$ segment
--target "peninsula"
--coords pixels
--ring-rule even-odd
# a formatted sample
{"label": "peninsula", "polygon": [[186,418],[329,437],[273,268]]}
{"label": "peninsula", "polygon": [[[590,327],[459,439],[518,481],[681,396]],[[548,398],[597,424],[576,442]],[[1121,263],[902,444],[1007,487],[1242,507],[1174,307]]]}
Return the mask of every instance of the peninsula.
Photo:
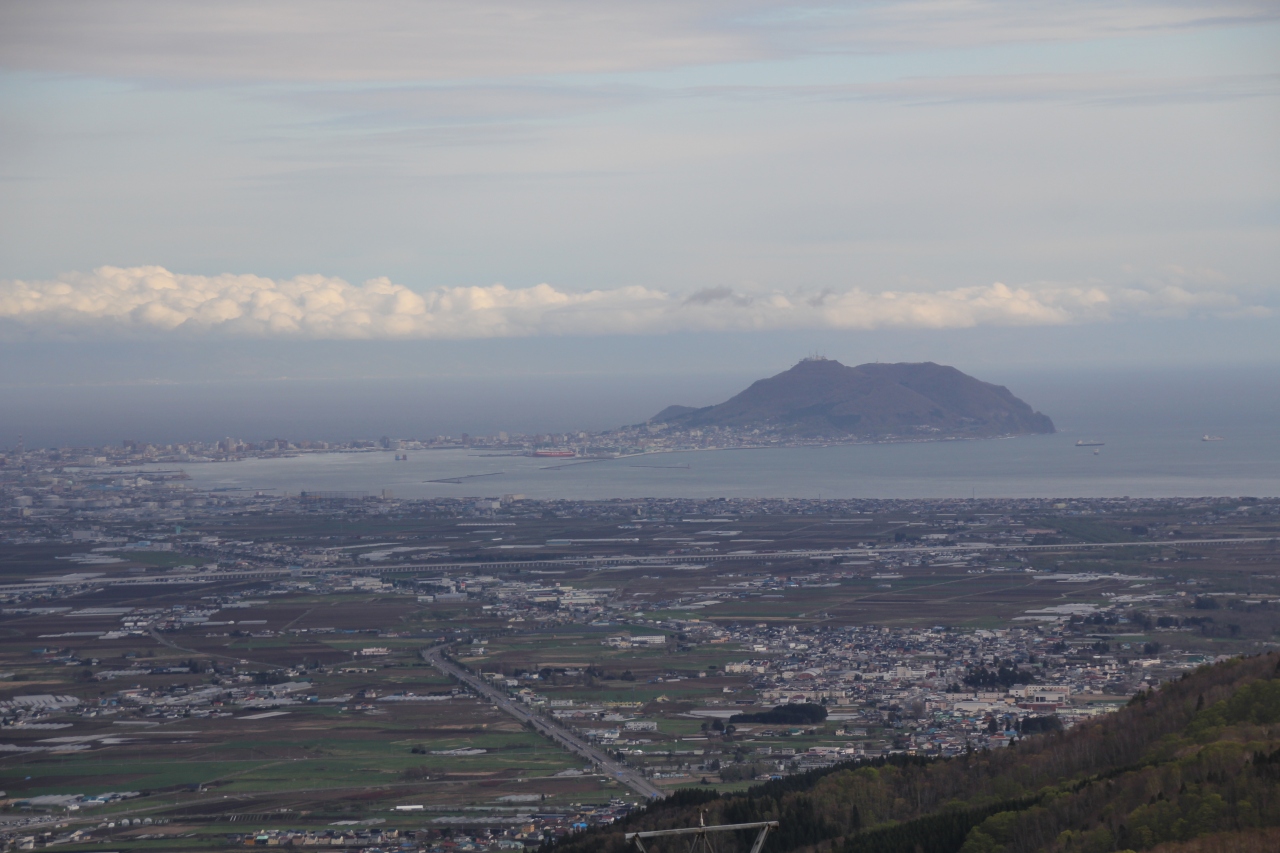
{"label": "peninsula", "polygon": [[[45,462],[78,468],[117,467],[150,463],[177,465],[323,453],[394,452],[396,462],[409,462],[412,452],[466,449],[492,456],[532,456],[547,459],[549,469],[590,461],[668,452],[988,438],[1054,433],[1053,422],[1003,387],[983,382],[952,367],[931,363],[865,364],[853,368],[826,358],[806,358],[786,371],[758,381],[725,402],[701,408],[672,405],[643,422],[601,431],[572,430],[561,433],[475,435],[358,439],[337,442],[279,437],[254,442],[231,437],[216,442],[194,441],[163,445],[128,439],[118,446],[63,448],[40,451]],[[460,477],[432,481],[457,483],[493,473],[478,473]],[[153,475],[185,479],[186,474],[177,470]],[[95,496],[93,503],[108,501],[107,497]]]}

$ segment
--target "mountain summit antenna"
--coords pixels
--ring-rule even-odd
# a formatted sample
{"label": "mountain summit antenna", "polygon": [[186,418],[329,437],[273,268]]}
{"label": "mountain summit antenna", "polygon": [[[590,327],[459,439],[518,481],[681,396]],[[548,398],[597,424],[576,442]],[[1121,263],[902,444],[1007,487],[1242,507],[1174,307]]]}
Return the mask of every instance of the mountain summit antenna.
{"label": "mountain summit antenna", "polygon": [[752,847],[750,853],[760,853],[770,829],[779,827],[779,822],[775,821],[709,826],[703,825],[703,814],[699,813],[699,826],[693,827],[630,833],[625,834],[626,840],[634,843],[638,853],[648,853],[641,840],[660,837],[688,835],[692,836],[688,853],[714,853],[715,848],[708,834],[718,832],[758,829],[758,834]]}

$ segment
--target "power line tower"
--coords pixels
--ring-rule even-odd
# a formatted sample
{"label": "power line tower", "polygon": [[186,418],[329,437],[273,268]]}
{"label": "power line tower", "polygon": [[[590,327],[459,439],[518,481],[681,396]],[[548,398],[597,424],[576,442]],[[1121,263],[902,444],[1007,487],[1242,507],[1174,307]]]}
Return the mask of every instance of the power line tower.
{"label": "power line tower", "polygon": [[758,833],[750,853],[760,853],[769,831],[778,827],[779,823],[774,821],[708,826],[704,825],[704,816],[700,813],[698,827],[692,827],[631,833],[624,835],[627,841],[633,842],[638,853],[648,853],[642,840],[671,836],[690,836],[690,844],[686,853],[715,853],[716,849],[712,833],[752,830],[756,829]]}

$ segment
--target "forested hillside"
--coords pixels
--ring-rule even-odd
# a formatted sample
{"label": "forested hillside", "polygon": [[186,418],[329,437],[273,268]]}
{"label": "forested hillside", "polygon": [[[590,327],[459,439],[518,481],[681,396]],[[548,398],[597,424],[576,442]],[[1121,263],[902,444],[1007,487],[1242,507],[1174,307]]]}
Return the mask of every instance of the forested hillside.
{"label": "forested hillside", "polygon": [[[820,853],[1104,853],[1123,850],[1198,853],[1280,849],[1280,655],[1272,653],[1204,667],[1151,693],[1139,694],[1125,709],[1066,731],[1031,736],[1004,750],[930,762],[906,757],[860,765],[844,765],[757,786],[744,795],[720,797],[692,789],[629,818],[624,824],[585,833],[553,844],[554,853],[622,853],[626,831],[696,825],[702,808],[708,824],[777,820],[782,822],[765,851]],[[747,853],[751,838],[724,836],[719,845],[725,853]],[[653,853],[685,849],[656,839],[645,846]]]}

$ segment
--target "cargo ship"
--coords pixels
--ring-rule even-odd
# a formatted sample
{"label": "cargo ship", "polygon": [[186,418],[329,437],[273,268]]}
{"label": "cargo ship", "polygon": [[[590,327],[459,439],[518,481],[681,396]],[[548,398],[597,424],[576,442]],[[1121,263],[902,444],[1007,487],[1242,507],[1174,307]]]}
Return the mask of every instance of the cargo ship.
{"label": "cargo ship", "polygon": [[1075,447],[1093,447],[1104,446],[1105,442],[1094,440],[1085,440],[1081,439],[1076,442]]}
{"label": "cargo ship", "polygon": [[1205,434],[1201,440],[1204,442],[1212,442],[1221,441],[1225,440],[1222,436],[1214,436],[1209,434]]}
{"label": "cargo ship", "polygon": [[576,456],[576,452],[572,450],[562,449],[546,449],[533,451],[532,456],[539,458],[570,458]]}

